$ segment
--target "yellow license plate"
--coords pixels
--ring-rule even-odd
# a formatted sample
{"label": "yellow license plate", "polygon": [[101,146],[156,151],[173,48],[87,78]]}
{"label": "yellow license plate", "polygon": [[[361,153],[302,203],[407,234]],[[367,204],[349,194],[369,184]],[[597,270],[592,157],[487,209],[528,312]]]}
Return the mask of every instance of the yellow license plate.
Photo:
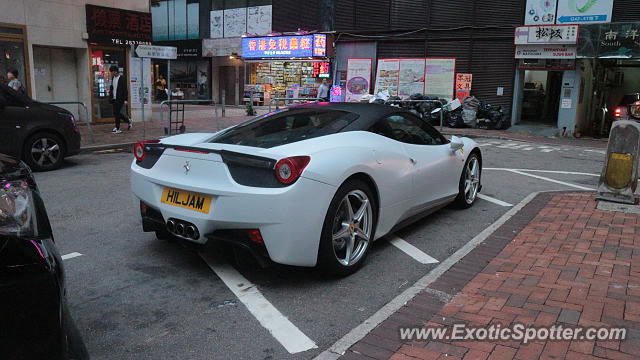
{"label": "yellow license plate", "polygon": [[161,199],[161,202],[167,204],[192,210],[204,213],[209,213],[211,205],[211,196],[205,195],[199,193],[171,188],[164,188]]}

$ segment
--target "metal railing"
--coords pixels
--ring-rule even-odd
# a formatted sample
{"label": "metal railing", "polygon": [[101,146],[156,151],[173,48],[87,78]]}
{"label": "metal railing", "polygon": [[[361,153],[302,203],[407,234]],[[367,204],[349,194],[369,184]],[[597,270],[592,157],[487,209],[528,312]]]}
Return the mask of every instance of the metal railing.
{"label": "metal railing", "polygon": [[88,128],[92,143],[96,141],[95,140],[94,134],[92,130],[91,124],[88,107],[82,102],[74,101],[54,101],[52,102],[46,102],[46,104],[57,105],[77,105],[81,106],[84,110],[85,114],[85,122]]}
{"label": "metal railing", "polygon": [[313,102],[317,102],[320,100],[317,98],[272,98],[269,103],[269,112],[271,112],[272,103],[276,102],[275,103],[275,109],[278,110],[279,108],[279,102],[283,100],[285,107],[287,104],[288,101],[290,106],[292,103],[293,105],[293,101],[302,101]]}
{"label": "metal railing", "polygon": [[[218,105],[212,100],[165,100],[160,103],[161,124],[164,124],[165,133],[168,135],[172,135],[173,130],[172,125],[176,125],[175,131],[179,134],[181,126],[184,126],[184,117],[185,105],[193,104],[192,105],[205,103],[208,104],[213,105],[214,115],[214,119],[218,119],[218,111],[217,109]],[[164,113],[165,113],[164,106],[165,104],[169,111],[169,122],[165,124]],[[178,113],[182,113],[182,119],[174,121],[172,115],[174,111],[178,117]],[[224,113],[224,104],[221,104],[223,115]],[[220,125],[218,121],[217,130],[220,130]],[[177,105],[174,110],[173,105]]]}

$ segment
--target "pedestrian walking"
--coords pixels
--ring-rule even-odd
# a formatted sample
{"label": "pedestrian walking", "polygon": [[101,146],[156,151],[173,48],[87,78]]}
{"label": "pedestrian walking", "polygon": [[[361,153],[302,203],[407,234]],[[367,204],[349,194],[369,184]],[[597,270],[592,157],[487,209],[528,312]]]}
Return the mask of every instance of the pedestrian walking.
{"label": "pedestrian walking", "polygon": [[156,100],[161,102],[162,101],[167,100],[168,95],[167,94],[167,82],[163,75],[159,73],[157,81],[156,82]]}
{"label": "pedestrian walking", "polygon": [[131,120],[128,118],[126,105],[128,104],[128,88],[126,83],[126,79],[120,73],[117,66],[111,66],[109,70],[111,74],[111,82],[109,94],[110,94],[110,101],[113,107],[113,111],[115,119],[115,127],[112,131],[112,133],[117,134],[121,133],[120,126],[121,121],[128,123],[128,131],[132,128]]}
{"label": "pedestrian walking", "polygon": [[18,78],[19,74],[17,69],[11,69],[7,72],[8,86],[11,88],[16,91],[24,94],[25,93],[25,89],[22,83]]}
{"label": "pedestrian walking", "polygon": [[318,99],[321,101],[328,102],[329,100],[330,87],[329,83],[327,79],[323,79],[322,82],[318,88]]}

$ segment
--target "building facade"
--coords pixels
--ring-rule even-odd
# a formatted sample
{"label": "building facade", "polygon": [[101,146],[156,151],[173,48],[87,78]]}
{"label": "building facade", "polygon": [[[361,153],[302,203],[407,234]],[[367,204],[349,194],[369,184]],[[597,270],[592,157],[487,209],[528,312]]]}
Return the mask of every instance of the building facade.
{"label": "building facade", "polygon": [[[104,65],[116,64],[125,74],[129,76],[130,44],[150,42],[151,26],[148,0],[0,0],[0,44],[5,55],[0,62],[0,76],[4,77],[8,69],[17,69],[28,93],[35,99],[43,102],[62,101],[77,101],[85,103],[89,107],[91,121],[109,121],[113,118],[105,93],[106,79]],[[83,111],[76,106],[64,105],[81,119],[86,120]],[[136,34],[145,33],[148,29],[149,38],[136,39]],[[88,5],[97,5],[95,14]]]}
{"label": "building facade", "polygon": [[544,15],[540,8],[536,8],[533,1],[528,1],[524,21],[525,27],[516,29],[515,38],[520,39],[522,30],[528,30],[535,42],[541,41],[532,34],[549,34],[549,30],[564,31],[578,25],[578,33],[572,32],[571,41],[562,43],[572,45],[555,45],[559,38],[546,40],[534,45],[516,45],[516,70],[512,120],[513,124],[535,124],[549,127],[558,136],[583,136],[606,137],[612,121],[616,120],[616,109],[625,95],[640,92],[640,3],[633,0],[599,1],[598,6],[575,8],[570,17],[563,13],[570,12],[575,4],[565,0],[558,0],[555,8],[547,9],[551,15]]}

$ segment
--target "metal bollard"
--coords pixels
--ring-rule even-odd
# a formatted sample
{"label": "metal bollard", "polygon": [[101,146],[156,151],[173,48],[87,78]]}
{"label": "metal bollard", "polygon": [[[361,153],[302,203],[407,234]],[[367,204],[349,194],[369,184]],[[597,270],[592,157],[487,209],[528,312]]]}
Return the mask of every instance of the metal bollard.
{"label": "metal bollard", "polygon": [[622,120],[614,122],[611,130],[607,150],[604,166],[600,178],[596,198],[600,200],[630,204],[636,204],[637,200],[634,194],[637,187],[638,179],[638,163],[640,152],[640,125],[634,121]]}
{"label": "metal bollard", "polygon": [[223,89],[221,91],[221,101],[222,109],[221,111],[222,117],[225,117],[225,113],[226,97],[226,91],[227,90]]}

